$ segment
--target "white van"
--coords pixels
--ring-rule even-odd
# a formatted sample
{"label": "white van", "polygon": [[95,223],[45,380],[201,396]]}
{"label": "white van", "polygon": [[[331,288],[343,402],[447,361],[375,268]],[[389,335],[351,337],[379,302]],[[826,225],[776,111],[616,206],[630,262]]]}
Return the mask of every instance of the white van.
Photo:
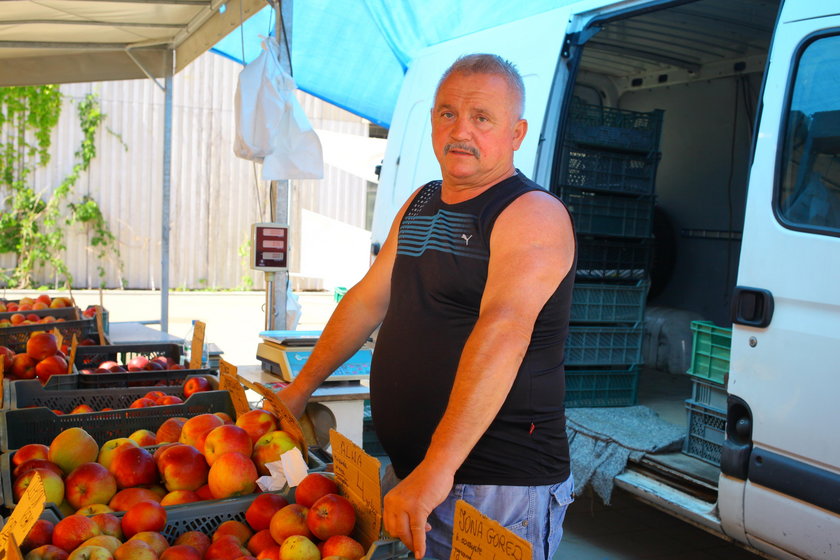
{"label": "white van", "polygon": [[[393,119],[376,202],[372,242],[381,244],[398,208],[415,188],[441,175],[430,144],[429,112],[437,79],[458,55],[492,51],[514,62],[524,76],[529,133],[516,157],[516,166],[539,184],[562,195],[561,175],[568,166],[570,118],[579,107],[598,107],[661,116],[654,185],[653,254],[647,309],[673,309],[731,329],[731,354],[724,396],[726,431],[718,466],[679,453],[630,463],[615,484],[663,510],[771,558],[840,558],[840,28],[840,3],[828,0],[627,0],[616,2],[588,1],[574,2],[546,13],[426,49],[410,66]],[[675,395],[679,407],[690,394]]]}

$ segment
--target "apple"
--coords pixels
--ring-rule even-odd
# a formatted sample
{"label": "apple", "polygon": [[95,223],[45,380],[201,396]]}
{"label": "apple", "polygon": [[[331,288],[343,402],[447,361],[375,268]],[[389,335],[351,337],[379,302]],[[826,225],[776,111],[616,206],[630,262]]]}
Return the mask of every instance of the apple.
{"label": "apple", "polygon": [[292,448],[296,447],[296,443],[287,432],[280,430],[276,430],[267,433],[260,437],[258,441],[254,444],[254,449],[252,455],[254,462],[257,466],[258,472],[263,475],[270,475],[266,463],[272,462],[280,460],[281,455]]}
{"label": "apple", "polygon": [[21,325],[26,319],[25,315],[21,313],[15,313],[9,317],[9,320],[12,325]]}
{"label": "apple", "polygon": [[68,560],[113,560],[113,555],[111,551],[103,546],[91,545],[85,545],[83,544],[72,551],[68,557]]}
{"label": "apple", "polygon": [[213,499],[220,499],[250,494],[255,491],[258,475],[256,467],[250,458],[240,453],[230,452],[222,455],[216,459],[210,469],[208,476],[208,483]]}
{"label": "apple", "polygon": [[4,372],[11,372],[13,358],[15,354],[11,349],[5,346],[0,346],[0,358],[3,362],[3,368]]}
{"label": "apple", "polygon": [[77,414],[94,412],[94,409],[90,405],[84,404],[80,404],[71,410],[69,414]]}
{"label": "apple", "polygon": [[249,552],[236,537],[230,535],[226,535],[212,542],[203,555],[204,560],[235,560],[241,556],[248,556]]}
{"label": "apple", "polygon": [[338,556],[346,558],[349,560],[358,560],[364,556],[366,552],[362,545],[357,540],[345,535],[334,535],[325,540],[322,546],[321,552],[323,556]]}
{"label": "apple", "polygon": [[144,531],[136,534],[128,540],[138,540],[146,543],[159,555],[163,553],[169,546],[169,542],[162,533],[154,531]]}
{"label": "apple", "polygon": [[92,519],[82,515],[76,514],[72,514],[59,521],[54,527],[53,534],[52,544],[70,553],[82,543],[90,538],[101,534],[98,526]]}
{"label": "apple", "polygon": [[256,532],[249,540],[245,547],[250,551],[253,556],[257,556],[264,549],[270,546],[278,546],[268,529],[264,529]]}
{"label": "apple", "polygon": [[139,429],[132,433],[129,438],[137,443],[139,447],[151,446],[156,445],[157,441],[155,432],[147,429]]}
{"label": "apple", "polygon": [[53,308],[59,308],[72,307],[73,305],[72,300],[67,297],[56,297],[51,300],[50,307]]}
{"label": "apple", "polygon": [[249,435],[244,429],[232,424],[226,424],[215,428],[208,433],[205,439],[204,448],[204,455],[208,463],[211,467],[217,458],[226,453],[233,452],[237,452],[250,458],[252,451],[252,441]]}
{"label": "apple", "polygon": [[125,512],[122,518],[121,525],[124,535],[130,538],[138,533],[146,531],[155,532],[160,532],[165,528],[167,517],[166,510],[157,501],[147,500],[136,503]]}
{"label": "apple", "polygon": [[35,367],[36,375],[42,384],[46,384],[50,377],[54,375],[63,375],[68,373],[68,366],[67,362],[63,357],[56,355],[46,357],[37,363]]}
{"label": "apple", "polygon": [[186,545],[175,545],[177,546],[172,546],[165,550],[158,560],[202,560],[202,556],[200,552],[192,546]]}
{"label": "apple", "polygon": [[20,549],[24,553],[44,545],[51,544],[54,526],[54,522],[44,519],[37,519],[20,545]]}
{"label": "apple", "polygon": [[99,453],[97,461],[98,462],[107,468],[109,468],[112,460],[116,451],[121,445],[126,444],[137,447],[138,446],[137,442],[126,437],[120,437],[122,438],[117,438],[106,441],[101,447]]}
{"label": "apple", "polygon": [[[35,360],[39,362],[50,356],[55,355],[58,351],[58,346],[55,334],[44,332],[39,332],[31,335],[27,341],[26,348],[26,353]],[[66,372],[66,364],[65,369]]]}
{"label": "apple", "polygon": [[150,499],[157,501],[162,498],[155,492],[146,488],[134,487],[136,488],[128,488],[118,491],[108,504],[114,512],[125,511],[137,502]]}
{"label": "apple", "polygon": [[214,413],[217,416],[221,419],[225,425],[231,425],[235,424],[234,420],[232,419],[230,415],[224,412],[219,411]]}
{"label": "apple", "polygon": [[256,531],[260,531],[268,529],[272,518],[275,513],[289,504],[288,500],[283,495],[269,492],[258,494],[248,507],[245,513],[246,520],[252,529]]}
{"label": "apple", "polygon": [[269,432],[276,431],[279,427],[279,422],[274,414],[264,409],[252,409],[237,417],[235,424],[246,431],[252,439],[252,443],[256,444],[260,437]]}
{"label": "apple", "polygon": [[293,503],[286,506],[275,513],[272,517],[269,528],[272,536],[277,543],[282,544],[285,539],[293,535],[300,535],[311,537],[312,535],[306,521],[309,509],[302,505]]}
{"label": "apple", "polygon": [[120,519],[115,514],[108,512],[100,513],[91,516],[91,520],[98,526],[102,535],[114,537],[121,540],[124,536],[122,531]]}
{"label": "apple", "polygon": [[199,376],[191,376],[184,382],[183,389],[184,394],[187,398],[193,394],[199,392],[208,391],[212,388],[209,382],[205,377]]}
{"label": "apple", "polygon": [[106,504],[98,503],[94,503],[80,508],[73,513],[75,513],[87,516],[92,516],[101,513],[113,513],[113,510]]}
{"label": "apple", "polygon": [[12,487],[14,498],[16,503],[20,501],[24,493],[29,486],[35,474],[39,474],[43,483],[45,490],[47,502],[52,502],[58,505],[64,500],[65,490],[65,485],[61,475],[57,474],[49,469],[35,468],[24,473],[15,480]]}
{"label": "apple", "polygon": [[50,461],[57,464],[64,473],[68,474],[81,464],[96,461],[99,453],[99,447],[95,440],[84,429],[77,427],[72,427],[62,431],[50,443],[48,455]]}
{"label": "apple", "polygon": [[110,359],[99,364],[98,369],[109,371],[113,368],[117,367],[121,367],[119,363]]}
{"label": "apple", "polygon": [[205,484],[197,489],[196,492],[202,500],[210,500],[214,499],[210,490],[209,484]]}
{"label": "apple", "polygon": [[157,405],[163,406],[168,405],[181,404],[185,401],[176,395],[165,395],[165,396],[156,401]]}
{"label": "apple", "polygon": [[113,554],[116,549],[122,544],[122,540],[110,535],[99,535],[89,539],[82,543],[81,547],[88,546],[99,546],[108,549]]}
{"label": "apple", "polygon": [[34,379],[37,374],[36,369],[37,361],[27,354],[24,353],[14,354],[9,372],[16,377],[20,379]]}
{"label": "apple", "polygon": [[12,472],[13,479],[16,479],[24,474],[28,471],[33,469],[40,468],[50,470],[62,477],[65,475],[59,466],[47,460],[39,459],[32,459],[14,468]]}
{"label": "apple", "polygon": [[65,478],[65,495],[67,500],[75,510],[91,504],[107,504],[116,493],[117,489],[117,482],[113,475],[101,464],[94,462],[88,462],[77,467]]}
{"label": "apple", "polygon": [[193,446],[201,452],[203,452],[203,444],[207,433],[214,428],[224,424],[222,420],[213,414],[208,413],[200,414],[188,419],[183,425],[179,441],[186,444]]}
{"label": "apple", "polygon": [[165,487],[168,491],[181,490],[195,491],[207,483],[210,470],[205,458],[197,449],[190,445],[182,444],[177,444],[169,447],[160,454],[157,460],[158,468]]}
{"label": "apple", "polygon": [[118,488],[123,489],[131,487],[156,483],[159,479],[158,471],[151,453],[143,448],[124,444],[116,449],[108,469],[115,476]]}
{"label": "apple", "polygon": [[178,536],[172,545],[188,545],[197,549],[202,556],[211,543],[210,537],[202,532],[193,530],[194,531],[188,531]]}
{"label": "apple", "polygon": [[25,560],[67,560],[68,556],[68,553],[62,549],[52,544],[47,544],[36,548],[26,553]]}
{"label": "apple", "polygon": [[276,544],[266,547],[259,552],[256,556],[257,560],[280,560],[280,546]]}
{"label": "apple", "polygon": [[327,494],[316,501],[309,510],[307,516],[307,526],[318,539],[325,540],[334,535],[349,535],[355,526],[356,518],[355,510],[349,500],[337,494]]}
{"label": "apple", "polygon": [[243,546],[247,543],[253,534],[253,531],[243,522],[235,520],[228,520],[219,525],[212,536],[211,540],[215,541],[224,536],[228,535],[235,536]]}
{"label": "apple", "polygon": [[132,402],[128,408],[140,408],[151,407],[156,405],[155,401],[149,398],[144,397],[140,397]]}
{"label": "apple", "polygon": [[158,555],[152,547],[144,541],[135,539],[130,539],[122,544],[114,553],[114,560],[158,560]]}
{"label": "apple", "polygon": [[175,490],[166,494],[161,500],[160,504],[163,506],[175,505],[202,501],[200,497],[194,491],[186,490]]}
{"label": "apple", "polygon": [[327,494],[339,494],[338,486],[334,479],[322,473],[309,473],[299,484],[295,489],[295,502],[310,508],[318,499]]}
{"label": "apple", "polygon": [[182,417],[172,417],[166,419],[156,431],[156,443],[160,444],[168,442],[178,442],[181,434],[182,428],[187,419]]}
{"label": "apple", "polygon": [[280,547],[280,558],[284,560],[320,560],[321,557],[317,547],[308,537],[300,535],[293,535],[284,540]]}
{"label": "apple", "polygon": [[47,460],[48,458],[49,447],[43,444],[34,443],[30,443],[19,448],[14,454],[11,459],[14,466],[17,466],[22,464],[29,460],[38,459]]}
{"label": "apple", "polygon": [[128,371],[132,372],[137,371],[141,371],[145,369],[149,362],[149,360],[147,357],[140,355],[133,358],[126,364]]}

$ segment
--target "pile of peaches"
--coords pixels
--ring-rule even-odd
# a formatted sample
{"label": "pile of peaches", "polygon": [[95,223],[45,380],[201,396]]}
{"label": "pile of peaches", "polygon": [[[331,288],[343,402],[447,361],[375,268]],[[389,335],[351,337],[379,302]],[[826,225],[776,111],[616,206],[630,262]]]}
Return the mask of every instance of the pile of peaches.
{"label": "pile of peaches", "polygon": [[150,500],[165,506],[254,494],[258,475],[269,475],[267,463],[279,461],[282,454],[296,446],[296,442],[284,431],[275,415],[263,409],[253,409],[239,416],[234,423],[225,413],[205,413],[189,418],[167,418],[154,433],[150,430],[138,430],[129,437],[116,438],[99,445],[87,431],[79,427],[65,429],[48,445],[33,443],[25,445],[11,455],[10,464],[13,496],[17,504],[37,472],[44,483],[48,502],[56,503],[64,515],[76,513],[92,514],[126,510],[137,501]]}
{"label": "pile of peaches", "polygon": [[155,501],[140,501],[131,506],[121,518],[111,513],[98,513],[89,517],[81,514],[73,514],[55,523],[42,519],[37,521],[20,547],[27,560],[325,560],[359,560],[365,553],[361,544],[348,535],[354,528],[356,517],[352,504],[338,493],[338,487],[332,479],[320,473],[309,473],[295,490],[295,503],[289,503],[283,495],[272,493],[260,494],[246,507],[244,521],[230,520],[221,523],[210,535],[194,530],[182,533],[170,543],[163,533],[167,522],[167,510]]}
{"label": "pile of peaches", "polygon": [[61,322],[66,319],[61,318],[57,318],[51,315],[42,316],[30,312],[40,310],[73,307],[73,303],[71,299],[67,297],[58,297],[52,298],[47,294],[42,294],[34,298],[28,297],[24,297],[17,301],[8,301],[0,299],[0,313],[7,312],[14,313],[7,319],[0,319],[0,328],[6,327],[57,322]]}

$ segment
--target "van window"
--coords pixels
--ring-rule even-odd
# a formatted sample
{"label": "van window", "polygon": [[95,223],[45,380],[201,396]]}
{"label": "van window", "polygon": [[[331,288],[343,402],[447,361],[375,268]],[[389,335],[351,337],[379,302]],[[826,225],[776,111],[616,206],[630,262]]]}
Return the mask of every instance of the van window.
{"label": "van window", "polygon": [[816,39],[802,47],[794,75],[790,101],[785,127],[778,206],[779,215],[788,226],[833,235],[840,233],[840,71],[840,34]]}

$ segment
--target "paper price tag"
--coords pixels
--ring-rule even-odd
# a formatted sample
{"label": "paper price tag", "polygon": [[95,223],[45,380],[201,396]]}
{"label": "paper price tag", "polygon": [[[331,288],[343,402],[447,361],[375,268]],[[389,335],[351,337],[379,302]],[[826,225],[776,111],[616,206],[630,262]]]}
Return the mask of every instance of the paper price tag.
{"label": "paper price tag", "polygon": [[16,543],[22,542],[42,513],[46,499],[45,489],[39,474],[35,474],[26,490],[0,532],[0,550],[8,559],[8,549],[12,540]]}
{"label": "paper price tag", "polygon": [[103,307],[99,305],[96,309],[96,316],[95,314],[99,341],[100,345],[106,345],[106,341],[104,332],[102,312]]}
{"label": "paper price tag", "polygon": [[63,335],[59,329],[58,328],[54,328],[49,332],[55,336],[58,348],[61,349],[63,342]]}
{"label": "paper price tag", "polygon": [[271,409],[279,418],[281,430],[287,432],[301,447],[304,458],[308,461],[308,451],[303,432],[297,418],[293,415],[275,392],[261,384],[257,382],[256,387],[258,392],[264,397],[265,401],[269,404]]}
{"label": "paper price tag", "polygon": [[0,404],[4,403],[3,402],[4,394],[4,361],[6,361],[2,358],[0,358]]}
{"label": "paper price tag", "polygon": [[72,374],[73,365],[75,361],[77,351],[78,343],[77,337],[74,333],[72,338],[71,345],[70,354],[68,362],[68,369],[67,373]]}
{"label": "paper price tag", "polygon": [[195,321],[193,332],[193,337],[191,342],[189,366],[190,369],[199,369],[202,367],[205,332],[206,324],[201,321]]}
{"label": "paper price tag", "polygon": [[219,388],[226,391],[230,394],[234,407],[237,418],[251,409],[246,397],[245,391],[238,377],[237,367],[220,358],[220,364],[219,369],[220,373]]}
{"label": "paper price tag", "polygon": [[380,477],[380,462],[366,453],[349,439],[335,430],[330,430],[330,440],[333,457],[334,473],[341,492],[354,506],[357,516],[357,520],[353,535],[367,549],[380,537],[382,514],[382,499]]}
{"label": "paper price tag", "polygon": [[463,500],[458,500],[456,504],[453,533],[452,550],[449,560],[526,560],[533,557],[530,543],[483,514]]}

